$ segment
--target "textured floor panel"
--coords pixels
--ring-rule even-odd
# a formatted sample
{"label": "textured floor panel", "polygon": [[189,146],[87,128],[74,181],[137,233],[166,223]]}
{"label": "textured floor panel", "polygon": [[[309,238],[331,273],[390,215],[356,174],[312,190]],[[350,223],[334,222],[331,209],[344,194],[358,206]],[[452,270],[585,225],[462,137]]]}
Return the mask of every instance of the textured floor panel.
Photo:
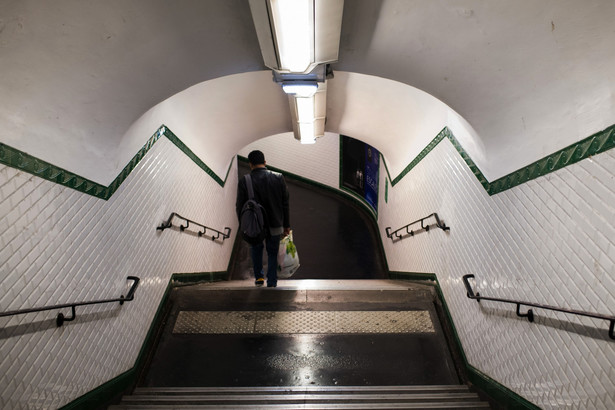
{"label": "textured floor panel", "polygon": [[371,334],[435,333],[434,327],[428,311],[293,311],[281,312],[259,311],[180,311],[172,333],[181,334]]}

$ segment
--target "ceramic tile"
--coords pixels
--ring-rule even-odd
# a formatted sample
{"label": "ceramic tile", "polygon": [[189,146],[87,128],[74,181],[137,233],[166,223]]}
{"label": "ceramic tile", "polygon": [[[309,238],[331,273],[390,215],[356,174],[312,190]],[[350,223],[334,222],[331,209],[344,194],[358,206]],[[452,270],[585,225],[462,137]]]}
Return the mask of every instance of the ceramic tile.
{"label": "ceramic tile", "polygon": [[[483,187],[476,184],[476,178],[447,141],[443,141],[390,190],[388,203],[383,206],[379,218],[380,227],[401,226],[408,221],[408,207],[426,213],[439,212],[438,203],[453,211],[450,217],[451,235],[425,239],[410,238],[394,244],[385,239],[384,246],[390,269],[411,272],[423,271],[436,272],[469,362],[490,377],[504,384],[522,396],[543,408],[560,408],[556,398],[563,403],[574,403],[574,408],[583,408],[584,401],[578,397],[604,401],[603,391],[615,391],[615,381],[607,377],[596,378],[601,386],[586,390],[581,381],[595,374],[602,374],[610,368],[608,360],[589,360],[593,366],[586,365],[584,358],[597,350],[615,355],[615,344],[602,338],[596,339],[572,332],[573,322],[597,328],[594,333],[601,335],[608,330],[608,321],[600,323],[535,311],[541,317],[555,317],[564,328],[545,326],[515,319],[514,305],[498,307],[467,300],[462,282],[453,279],[467,273],[476,274],[475,287],[484,294],[496,297],[514,296],[524,300],[609,313],[615,286],[614,278],[604,273],[613,269],[611,252],[615,235],[605,235],[615,229],[610,198],[615,189],[615,184],[603,184],[613,178],[613,157],[610,151],[492,196],[485,196]],[[551,395],[555,376],[552,369],[560,368],[563,364],[560,394]],[[586,174],[592,175],[593,169],[600,175],[600,186],[583,184]],[[438,185],[433,181],[446,174],[450,179]],[[528,377],[523,369],[531,369],[533,377]],[[615,408],[615,401],[610,397],[608,404]]]}
{"label": "ceramic tile", "polygon": [[[442,142],[390,189],[387,203],[380,189],[379,222],[381,227],[400,225],[435,211],[453,228],[447,236],[437,230],[393,245],[384,235],[384,247],[391,270],[437,273],[470,364],[543,408],[581,408],[588,404],[615,407],[613,393],[604,398],[604,391],[613,392],[613,377],[595,377],[594,388],[584,388],[583,378],[613,373],[609,360],[597,360],[590,366],[579,366],[583,357],[598,351],[610,359],[615,355],[612,342],[592,339],[566,331],[514,319],[514,312],[504,308],[482,308],[466,298],[460,277],[464,272],[477,274],[476,284],[486,293],[518,295],[530,300],[566,303],[580,292],[592,291],[580,301],[608,311],[615,285],[611,272],[615,258],[613,211],[615,153],[609,151],[490,197],[449,140]],[[39,370],[33,394],[42,398],[45,407],[59,407],[130,368],[172,272],[224,270],[229,261],[232,239],[220,245],[171,231],[156,234],[155,227],[173,211],[193,215],[209,225],[237,227],[233,206],[237,180],[234,167],[224,188],[210,178],[169,140],[160,139],[107,202],[0,166],[0,229],[0,244],[11,252],[6,265],[18,270],[18,278],[31,277],[31,281],[9,280],[20,304],[52,298],[97,297],[125,285],[127,271],[143,278],[135,304],[125,305],[116,317],[81,323],[77,321],[63,329],[47,331],[56,339],[52,345],[43,341],[27,343]],[[258,146],[269,155],[269,164],[335,188],[339,183],[338,139],[321,139],[304,161],[294,161],[299,145],[287,135],[288,141],[276,136]],[[26,408],[26,404],[15,398],[5,399],[4,393],[19,388],[29,393],[34,376],[15,361],[7,370],[22,377],[16,381],[0,376],[0,395],[4,407]],[[58,365],[60,359],[48,353],[68,348],[80,353],[77,365],[92,375],[84,380],[70,378],[69,367]],[[25,225],[40,224],[41,206],[48,214],[53,228],[43,239],[25,240],[18,235]],[[9,339],[1,349],[18,349],[23,336]],[[213,206],[203,207],[213,197],[222,199]],[[97,334],[115,335],[101,343]],[[563,362],[566,366],[557,377],[553,373]],[[137,329],[130,327],[135,318],[140,318]],[[58,384],[57,379],[71,379],[67,385]],[[597,176],[586,185],[586,175]],[[77,337],[76,329],[90,337]],[[539,343],[542,348],[526,348]],[[575,256],[576,249],[587,250]],[[41,258],[46,262],[31,264]]]}
{"label": "ceramic tile", "polygon": [[[238,154],[246,158],[250,151],[257,149],[263,151],[268,164],[272,166],[303,177],[335,188],[339,188],[339,135],[327,134],[318,140],[316,144],[309,146],[299,144],[292,135],[288,133],[262,139],[243,148]],[[384,192],[383,187],[379,191]]]}
{"label": "ceramic tile", "polygon": [[[4,370],[0,379],[0,392],[5,408],[30,408],[33,402],[27,396],[36,397],[37,408],[57,408],[88,392],[132,367],[171,274],[189,269],[202,272],[226,270],[232,249],[233,237],[219,244],[173,231],[156,232],[159,208],[167,208],[163,220],[172,212],[190,208],[197,217],[209,218],[200,222],[220,230],[227,226],[235,230],[234,200],[237,180],[232,170],[224,189],[165,137],[157,142],[108,202],[34,177],[16,177],[19,171],[0,165],[1,219],[9,227],[0,233],[4,245],[0,251],[3,270],[8,268],[12,275],[0,277],[0,287],[9,286],[11,293],[17,295],[11,309],[17,309],[36,305],[115,297],[129,288],[126,276],[135,275],[142,279],[134,301],[119,308],[112,306],[77,308],[77,319],[60,329],[52,328],[3,340],[2,350],[13,353],[0,359],[0,369]],[[58,312],[43,312],[9,320],[7,326],[31,326],[32,321],[46,323],[53,320]],[[210,197],[227,197],[226,202],[211,203]],[[74,367],[80,368],[87,377],[75,377]],[[31,234],[44,227],[47,232],[38,236]],[[202,211],[202,203],[208,203],[207,212]],[[181,249],[181,252],[167,252],[168,249]],[[67,352],[78,352],[75,356],[67,356]],[[160,195],[169,187],[169,195]],[[28,281],[19,281],[26,275]],[[28,360],[13,360],[24,357]]]}

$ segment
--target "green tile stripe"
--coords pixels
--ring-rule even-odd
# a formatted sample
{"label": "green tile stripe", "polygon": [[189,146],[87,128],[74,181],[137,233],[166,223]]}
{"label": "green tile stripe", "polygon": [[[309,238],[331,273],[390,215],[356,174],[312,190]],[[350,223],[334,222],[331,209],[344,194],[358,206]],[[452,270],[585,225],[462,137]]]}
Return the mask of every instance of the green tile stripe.
{"label": "green tile stripe", "polygon": [[228,271],[216,271],[214,272],[206,272],[184,273],[177,273],[172,275],[171,282],[172,286],[187,285],[192,285],[205,282],[210,283],[210,282],[229,281],[229,276]]}
{"label": "green tile stripe", "polygon": [[162,125],[148,140],[145,144],[134,156],[109,186],[102,185],[21,151],[4,144],[0,143],[0,163],[37,176],[50,181],[102,199],[107,200],[112,196],[158,139],[164,135],[221,186],[224,187],[233,163],[231,159],[224,181],[219,177],[166,126]]}
{"label": "green tile stripe", "polygon": [[107,200],[113,195],[128,176],[135,168],[140,161],[151,148],[154,144],[163,134],[164,125],[154,133],[146,143],[135,155],[124,168],[120,173],[109,186],[107,189],[106,195],[103,199]]}
{"label": "green tile stripe", "polygon": [[[450,133],[446,127],[419,153],[419,154],[395,179],[391,179],[387,165],[385,168],[389,177],[392,186],[396,185],[403,178],[421,161]],[[383,157],[383,162],[385,162],[384,159]]]}
{"label": "green tile stripe", "polygon": [[388,203],[388,188],[389,182],[388,184],[389,179],[387,178],[385,178],[385,203]]}
{"label": "green tile stripe", "polygon": [[191,150],[169,129],[163,125],[160,129],[163,129],[164,135],[172,142],[210,176],[221,186],[224,187],[225,183],[230,171],[233,162],[232,160],[229,166],[224,181],[212,170],[195,154]]}
{"label": "green tile stripe", "polygon": [[458,152],[466,164],[470,169],[484,188],[489,192],[489,183],[480,170],[467,153],[459,143],[452,133],[447,127],[444,131],[447,137]]}
{"label": "green tile stripe", "polygon": [[79,191],[99,198],[106,199],[107,193],[107,187],[85,178],[79,176],[64,169],[37,158],[4,144],[0,143],[0,163],[35,175],[45,179],[71,188]]}
{"label": "green tile stripe", "polygon": [[490,182],[486,179],[480,170],[446,126],[397,177],[392,179],[385,160],[382,158],[388,176],[392,187],[399,182],[445,138],[449,139],[460,155],[489,195],[494,195],[544,175],[548,174],[592,156],[615,148],[615,124],[604,130],[596,133],[582,140],[543,158],[531,164],[494,181]]}
{"label": "green tile stripe", "polygon": [[615,124],[606,129],[595,134],[539,160],[517,171],[496,180],[490,183],[488,192],[491,195],[501,192],[528,181],[565,167],[597,154],[604,152],[615,147]]}

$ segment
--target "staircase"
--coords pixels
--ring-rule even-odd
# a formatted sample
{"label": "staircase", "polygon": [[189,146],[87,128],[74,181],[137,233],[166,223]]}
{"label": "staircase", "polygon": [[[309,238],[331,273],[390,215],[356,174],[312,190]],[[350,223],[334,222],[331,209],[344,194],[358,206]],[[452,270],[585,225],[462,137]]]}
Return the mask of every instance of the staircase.
{"label": "staircase", "polygon": [[463,384],[443,333],[434,302],[434,290],[429,286],[405,282],[374,280],[332,280],[284,281],[277,289],[255,288],[251,280],[180,287],[173,289],[168,303],[169,309],[156,349],[137,388],[108,409],[471,409],[487,409],[491,406]]}
{"label": "staircase", "polygon": [[150,409],[303,409],[476,409],[490,409],[489,404],[481,400],[477,394],[470,392],[466,385],[446,385],[444,386],[297,386],[281,387],[223,387],[213,388],[209,387],[195,388],[137,388],[132,395],[123,397],[119,404],[109,407],[109,410]]}

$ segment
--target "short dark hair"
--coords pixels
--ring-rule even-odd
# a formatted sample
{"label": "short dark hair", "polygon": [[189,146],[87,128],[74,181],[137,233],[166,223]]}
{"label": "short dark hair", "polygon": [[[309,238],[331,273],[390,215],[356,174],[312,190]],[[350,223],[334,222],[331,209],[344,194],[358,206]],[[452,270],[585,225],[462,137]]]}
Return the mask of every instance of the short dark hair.
{"label": "short dark hair", "polygon": [[255,151],[250,152],[248,156],[248,158],[249,162],[253,165],[258,165],[263,164],[265,163],[265,159],[264,155],[261,151],[257,150],[253,150]]}

